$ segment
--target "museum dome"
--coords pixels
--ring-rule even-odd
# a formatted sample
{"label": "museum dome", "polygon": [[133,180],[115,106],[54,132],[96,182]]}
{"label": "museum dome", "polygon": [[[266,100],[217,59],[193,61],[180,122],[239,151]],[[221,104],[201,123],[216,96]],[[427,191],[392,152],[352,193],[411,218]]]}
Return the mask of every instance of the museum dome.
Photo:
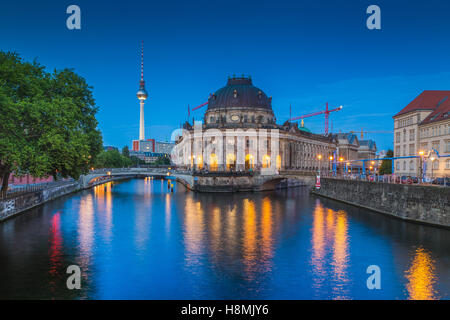
{"label": "museum dome", "polygon": [[260,89],[254,86],[250,77],[233,77],[228,79],[226,86],[218,90],[208,98],[208,111],[219,109],[240,109],[244,108],[247,109],[258,108],[272,111],[271,101],[271,97],[269,97]]}

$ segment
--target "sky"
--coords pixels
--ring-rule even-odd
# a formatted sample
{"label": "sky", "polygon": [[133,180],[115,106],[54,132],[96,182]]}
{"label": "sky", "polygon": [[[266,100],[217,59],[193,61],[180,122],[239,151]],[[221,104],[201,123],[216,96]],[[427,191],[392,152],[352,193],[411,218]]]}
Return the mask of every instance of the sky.
{"label": "sky", "polygon": [[[36,60],[51,70],[71,67],[91,84],[99,111],[97,117],[105,144],[121,148],[139,137],[139,103],[136,97],[140,74],[140,41],[144,40],[146,86],[149,96],[145,104],[146,138],[169,140],[171,133],[187,120],[187,105],[193,107],[207,101],[209,95],[225,85],[229,75],[251,75],[254,84],[270,96],[278,124],[289,119],[289,104],[295,116],[322,110],[327,101],[331,107],[343,105],[343,109],[329,116],[333,132],[363,131],[393,131],[393,116],[424,90],[450,90],[450,1],[356,0],[236,1],[177,1],[101,1],[85,0],[57,1],[1,1],[0,6],[0,50],[17,52],[26,60]],[[81,30],[70,30],[66,28],[67,6],[77,4],[81,10]],[[373,3],[381,8],[381,30],[368,30],[366,8]],[[389,133],[368,133],[363,137],[375,140],[379,150],[392,148],[393,136]],[[305,118],[305,126],[318,134],[324,131],[324,116]],[[206,107],[190,114],[199,121]]]}

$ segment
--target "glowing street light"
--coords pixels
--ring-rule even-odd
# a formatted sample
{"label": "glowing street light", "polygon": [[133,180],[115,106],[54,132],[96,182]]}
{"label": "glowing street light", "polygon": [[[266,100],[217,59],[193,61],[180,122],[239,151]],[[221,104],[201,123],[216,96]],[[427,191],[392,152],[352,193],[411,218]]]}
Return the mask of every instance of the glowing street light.
{"label": "glowing street light", "polygon": [[318,171],[320,176],[321,163],[322,155],[320,154],[318,155],[317,156],[317,157],[319,161],[319,170]]}
{"label": "glowing street light", "polygon": [[420,175],[420,179],[418,181],[420,185],[421,180],[423,180],[423,174],[424,176],[423,167],[423,163],[424,151],[422,150],[421,149],[418,153],[420,157],[419,160],[419,166],[420,172],[419,170]]}
{"label": "glowing street light", "polygon": [[433,179],[433,172],[434,166],[434,162],[436,159],[433,155],[431,158],[430,156],[431,163],[432,161],[431,166],[431,179]]}

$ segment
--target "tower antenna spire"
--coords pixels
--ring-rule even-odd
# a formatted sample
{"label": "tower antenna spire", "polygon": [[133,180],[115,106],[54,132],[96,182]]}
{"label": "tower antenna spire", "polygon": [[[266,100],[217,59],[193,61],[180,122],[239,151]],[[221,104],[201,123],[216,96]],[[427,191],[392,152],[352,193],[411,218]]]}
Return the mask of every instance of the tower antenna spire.
{"label": "tower antenna spire", "polygon": [[144,81],[144,42],[145,41],[141,40],[141,81]]}

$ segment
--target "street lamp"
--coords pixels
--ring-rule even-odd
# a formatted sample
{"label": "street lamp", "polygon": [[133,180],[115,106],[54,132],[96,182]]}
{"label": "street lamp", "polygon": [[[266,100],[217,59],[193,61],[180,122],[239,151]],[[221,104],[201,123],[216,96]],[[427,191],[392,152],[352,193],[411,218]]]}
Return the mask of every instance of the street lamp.
{"label": "street lamp", "polygon": [[320,176],[321,162],[322,156],[320,153],[317,157],[319,161],[319,170],[318,171]]}
{"label": "street lamp", "polygon": [[430,158],[431,162],[431,179],[433,179],[433,172],[434,166],[434,162],[436,158],[433,156]]}
{"label": "street lamp", "polygon": [[340,157],[339,160],[341,164],[341,168],[342,174],[342,176],[344,172],[343,165],[344,158],[342,157]]}
{"label": "street lamp", "polygon": [[420,178],[418,179],[418,183],[422,183],[421,182],[423,179],[423,174],[424,176],[423,169],[423,161],[424,151],[422,150],[421,149],[418,153],[420,157],[419,158],[419,174]]}
{"label": "street lamp", "polygon": [[332,171],[332,166],[333,156],[329,156],[330,164],[330,174]]}

